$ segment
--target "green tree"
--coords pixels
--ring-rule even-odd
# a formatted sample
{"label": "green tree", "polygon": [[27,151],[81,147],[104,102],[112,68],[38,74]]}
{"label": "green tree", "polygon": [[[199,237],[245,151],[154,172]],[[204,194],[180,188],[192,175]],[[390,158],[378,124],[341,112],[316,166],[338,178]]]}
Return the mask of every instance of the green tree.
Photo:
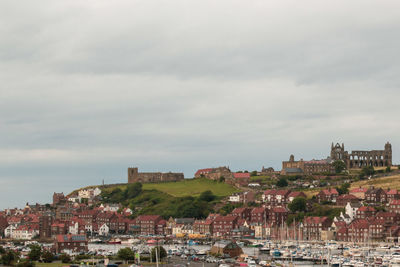
{"label": "green tree", "polygon": [[0,248],[0,255],[5,253],[6,251],[1,245]]}
{"label": "green tree", "polygon": [[28,254],[29,259],[33,261],[38,261],[40,258],[42,250],[40,246],[38,245],[31,245],[30,248],[30,252]]}
{"label": "green tree", "polygon": [[292,202],[288,204],[288,208],[293,212],[304,212],[306,211],[307,203],[306,199],[302,197],[296,197]]}
{"label": "green tree", "polygon": [[61,262],[64,263],[70,263],[71,261],[71,257],[67,254],[62,254],[60,257]]}
{"label": "green tree", "polygon": [[345,183],[343,184],[339,187],[336,188],[339,194],[339,195],[348,194],[349,192],[350,185],[349,183]]}
{"label": "green tree", "polygon": [[226,177],[222,176],[219,178],[219,182],[225,182],[225,178]]}
{"label": "green tree", "polygon": [[250,174],[251,177],[256,176],[257,176],[258,172],[255,170],[254,172],[253,170]]}
{"label": "green tree", "polygon": [[11,250],[7,250],[2,256],[1,259],[3,265],[9,266],[16,262],[19,258],[19,255],[15,252]]}
{"label": "green tree", "polygon": [[391,167],[389,166],[387,166],[385,170],[385,172],[389,173],[390,171],[391,173]]}
{"label": "green tree", "polygon": [[277,181],[276,186],[280,187],[284,187],[288,186],[288,183],[286,179],[285,178],[281,178]]}
{"label": "green tree", "polygon": [[126,262],[130,260],[134,260],[135,256],[135,254],[128,246],[127,248],[123,248],[118,251],[117,253],[117,257],[120,259],[125,261]]}
{"label": "green tree", "polygon": [[210,202],[216,199],[216,197],[211,190],[207,190],[207,191],[202,192],[200,196],[199,195],[199,200],[206,201],[206,202]]}
{"label": "green tree", "polygon": [[337,160],[333,162],[333,165],[335,169],[335,173],[339,174],[340,173],[344,170],[345,170],[346,166],[344,162],[341,160]]}
{"label": "green tree", "polygon": [[53,262],[54,258],[53,252],[52,254],[51,252],[47,250],[42,253],[42,258],[45,263],[49,263]]}
{"label": "green tree", "polygon": [[[167,253],[165,249],[161,246],[158,246],[154,248],[151,250],[151,254],[152,260],[154,263],[156,260],[158,258],[159,262],[160,261],[164,258],[167,257]],[[156,250],[157,252],[157,258],[156,255]]]}
{"label": "green tree", "polygon": [[128,185],[126,191],[126,197],[129,199],[134,198],[139,195],[142,191],[142,184],[138,182],[134,182],[136,183],[130,184]]}
{"label": "green tree", "polygon": [[373,166],[366,166],[362,168],[361,174],[364,178],[364,176],[369,176],[375,174],[375,171]]}

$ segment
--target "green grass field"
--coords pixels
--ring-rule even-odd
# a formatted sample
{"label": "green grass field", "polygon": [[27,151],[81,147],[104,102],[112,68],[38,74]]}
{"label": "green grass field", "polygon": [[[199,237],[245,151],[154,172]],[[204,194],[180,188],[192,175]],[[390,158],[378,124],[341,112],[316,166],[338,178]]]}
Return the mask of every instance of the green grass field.
{"label": "green grass field", "polygon": [[238,192],[239,190],[232,186],[227,184],[214,181],[204,178],[200,178],[196,179],[188,179],[180,182],[145,184],[143,184],[143,189],[149,190],[154,189],[171,195],[176,197],[193,196],[198,196],[205,191],[210,190],[216,195],[222,197],[228,196],[235,192]]}
{"label": "green grass field", "polygon": [[[143,184],[143,190],[157,190],[168,194],[175,197],[198,196],[205,191],[210,190],[217,196],[221,197],[225,197],[231,195],[232,193],[239,192],[240,190],[228,184],[215,181],[204,178],[199,178],[195,179],[186,179],[183,181],[178,182],[156,183],[147,183]],[[104,191],[109,192],[119,187],[121,190],[125,190],[128,184],[120,184],[118,185],[94,186],[89,186],[84,188],[93,188],[98,187]],[[75,193],[81,189],[78,189],[69,194]]]}

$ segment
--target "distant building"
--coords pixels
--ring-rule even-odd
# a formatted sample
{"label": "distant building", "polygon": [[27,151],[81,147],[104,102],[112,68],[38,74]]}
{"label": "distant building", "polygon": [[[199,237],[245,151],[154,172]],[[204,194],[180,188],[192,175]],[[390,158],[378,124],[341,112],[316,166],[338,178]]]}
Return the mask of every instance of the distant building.
{"label": "distant building", "polygon": [[144,173],[142,172],[138,172],[138,167],[133,167],[135,168],[128,168],[128,183],[133,183],[137,182],[144,183],[150,183],[167,182],[171,182],[180,181],[184,180],[184,174],[182,173],[174,173],[170,172],[166,173],[156,172],[148,172]]}
{"label": "distant building", "polygon": [[367,166],[381,167],[386,166],[392,166],[392,145],[388,142],[384,145],[384,150],[369,150],[371,151],[363,150],[353,151],[350,153],[347,151],[345,151],[344,144],[340,145],[338,142],[335,146],[332,142],[331,149],[331,153],[330,158],[333,160],[341,160],[345,162],[347,169],[356,168],[361,168]]}
{"label": "distant building", "polygon": [[199,169],[195,174],[195,178],[199,178],[204,177],[213,180],[218,180],[222,177],[226,179],[231,179],[233,178],[233,174],[229,168],[225,166],[221,167],[213,168]]}
{"label": "distant building", "polygon": [[281,175],[309,175],[321,173],[334,173],[334,168],[330,159],[305,161],[302,159],[299,161],[295,161],[294,155],[290,155],[289,161],[282,161],[282,168]]}

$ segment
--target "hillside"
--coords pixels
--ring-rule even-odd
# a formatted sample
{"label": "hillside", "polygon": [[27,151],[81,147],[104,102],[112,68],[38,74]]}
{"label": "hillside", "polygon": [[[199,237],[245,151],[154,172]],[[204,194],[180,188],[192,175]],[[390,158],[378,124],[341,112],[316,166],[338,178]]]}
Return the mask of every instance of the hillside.
{"label": "hillside", "polygon": [[[230,195],[235,192],[239,192],[239,190],[233,186],[229,185],[225,183],[221,183],[204,178],[200,178],[198,179],[187,179],[183,181],[178,182],[158,183],[149,183],[143,184],[143,190],[156,190],[170,195],[176,197],[194,196],[194,197],[198,196],[203,192],[209,190],[213,192],[213,194],[219,197],[225,197]],[[126,190],[127,184],[123,185],[109,186],[105,187],[99,186],[100,189],[107,191],[111,191],[116,188],[120,188],[122,190]]]}
{"label": "hillside", "polygon": [[350,188],[367,187],[372,186],[386,188],[391,188],[400,190],[400,174],[395,174],[397,175],[392,175],[384,177],[371,179],[372,180],[364,180],[352,183]]}

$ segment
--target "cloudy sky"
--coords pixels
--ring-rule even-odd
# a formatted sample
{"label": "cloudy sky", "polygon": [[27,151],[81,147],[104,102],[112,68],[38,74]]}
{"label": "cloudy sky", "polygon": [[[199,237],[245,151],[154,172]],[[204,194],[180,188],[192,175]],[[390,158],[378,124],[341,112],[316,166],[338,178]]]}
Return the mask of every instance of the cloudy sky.
{"label": "cloudy sky", "polygon": [[199,168],[225,165],[234,170],[260,170],[263,165],[280,169],[282,160],[286,160],[292,152],[297,158],[311,159],[327,157],[331,142],[344,142],[347,149],[382,149],[386,141],[392,142],[395,164],[400,161],[399,87],[400,83],[400,1],[264,1],[207,0],[77,1],[26,1],[3,0],[0,6],[0,208],[21,206],[28,202],[49,202],[54,191],[67,193],[77,187],[95,184],[125,182],[127,166],[138,166],[141,171],[183,171],[188,178]]}

